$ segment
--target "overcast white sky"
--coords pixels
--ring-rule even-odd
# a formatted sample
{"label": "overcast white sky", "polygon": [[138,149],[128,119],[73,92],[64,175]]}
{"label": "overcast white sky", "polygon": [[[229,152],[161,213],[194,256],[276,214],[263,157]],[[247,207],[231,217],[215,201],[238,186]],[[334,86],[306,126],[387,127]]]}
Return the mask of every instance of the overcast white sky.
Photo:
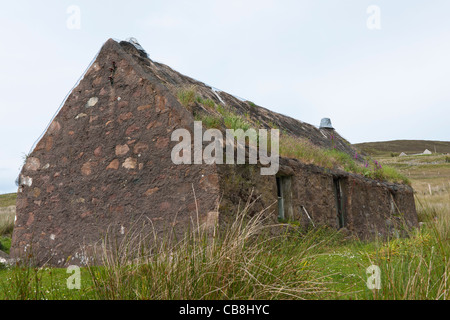
{"label": "overcast white sky", "polygon": [[[335,128],[352,143],[401,139],[449,140],[450,68],[450,1],[446,0],[371,0],[238,1],[234,0],[218,1],[17,1],[2,2],[0,9],[0,31],[2,43],[0,53],[0,193],[16,192],[15,180],[23,162],[23,157],[43,131],[62,101],[105,41],[109,38],[123,39],[135,36],[153,59],[166,64],[184,74],[273,110],[315,125],[324,117],[330,117]],[[380,8],[380,29],[370,30],[366,21],[374,15],[366,11],[371,4]],[[72,4],[80,9],[80,29],[70,29],[77,17],[67,11]]]}

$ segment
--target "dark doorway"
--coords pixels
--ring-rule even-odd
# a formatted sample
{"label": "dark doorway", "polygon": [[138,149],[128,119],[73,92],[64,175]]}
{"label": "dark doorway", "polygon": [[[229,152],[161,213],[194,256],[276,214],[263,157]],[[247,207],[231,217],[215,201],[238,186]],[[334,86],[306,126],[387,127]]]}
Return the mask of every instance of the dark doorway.
{"label": "dark doorway", "polygon": [[282,220],[287,219],[293,219],[292,198],[292,192],[291,188],[292,184],[292,179],[288,176],[281,176],[276,178],[277,187],[278,207],[278,218]]}
{"label": "dark doorway", "polygon": [[345,227],[344,209],[343,204],[343,194],[340,179],[336,178],[333,181],[335,195],[337,212],[337,224],[339,228],[341,228]]}

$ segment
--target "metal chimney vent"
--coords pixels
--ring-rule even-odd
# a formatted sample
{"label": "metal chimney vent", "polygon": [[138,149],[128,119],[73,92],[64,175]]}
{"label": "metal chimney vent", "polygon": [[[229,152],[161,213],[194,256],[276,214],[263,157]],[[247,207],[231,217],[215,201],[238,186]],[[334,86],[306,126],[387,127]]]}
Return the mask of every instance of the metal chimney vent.
{"label": "metal chimney vent", "polygon": [[332,127],[331,120],[328,118],[323,118],[321,121],[320,125],[320,129],[326,128],[329,129],[335,129]]}

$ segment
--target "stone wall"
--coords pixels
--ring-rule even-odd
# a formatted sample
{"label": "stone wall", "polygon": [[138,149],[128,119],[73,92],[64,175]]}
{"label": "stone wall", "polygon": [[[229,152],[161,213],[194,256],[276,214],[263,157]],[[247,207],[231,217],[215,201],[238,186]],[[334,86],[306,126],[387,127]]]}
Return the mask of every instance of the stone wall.
{"label": "stone wall", "polygon": [[345,209],[347,220],[347,228],[352,231],[358,234],[359,238],[373,238],[380,235],[389,235],[394,236],[403,233],[405,227],[409,228],[418,226],[417,216],[412,188],[408,186],[381,182],[365,179],[354,175],[350,175],[344,179]]}
{"label": "stone wall", "polygon": [[[377,236],[400,235],[405,227],[409,228],[418,226],[417,216],[413,194],[413,190],[410,186],[383,182],[367,179],[361,176],[337,170],[330,170],[311,165],[304,164],[297,160],[281,158],[278,176],[290,178],[289,186],[291,194],[285,196],[290,199],[284,204],[285,220],[299,221],[302,226],[312,225],[316,226],[325,225],[338,229],[343,228],[362,239],[373,238]],[[219,168],[221,192],[223,196],[221,206],[221,218],[224,214],[226,219],[233,212],[237,212],[237,204],[241,207],[250,199],[255,202],[250,211],[250,215],[268,208],[267,213],[270,217],[270,221],[276,222],[279,214],[277,202],[277,189],[276,176],[259,176],[259,169],[255,166],[241,165],[239,166],[223,166]],[[338,207],[336,181],[340,183],[342,223],[338,218]]]}
{"label": "stone wall", "polygon": [[153,224],[159,233],[173,226],[182,233],[197,216],[196,212],[205,213],[215,210],[218,204],[218,177],[214,166],[174,165],[171,160],[171,151],[175,143],[170,141],[172,133],[176,128],[193,128],[193,116],[183,108],[170,92],[155,79],[144,77],[139,65],[111,39],[105,45],[81,82],[73,91],[43,137],[29,156],[20,174],[20,184],[17,201],[17,217],[12,242],[12,257],[24,257],[31,253],[36,264],[48,263],[54,265],[81,264],[86,261],[81,252],[81,246],[99,241],[106,233],[121,240],[140,221],[147,224],[149,233]]}

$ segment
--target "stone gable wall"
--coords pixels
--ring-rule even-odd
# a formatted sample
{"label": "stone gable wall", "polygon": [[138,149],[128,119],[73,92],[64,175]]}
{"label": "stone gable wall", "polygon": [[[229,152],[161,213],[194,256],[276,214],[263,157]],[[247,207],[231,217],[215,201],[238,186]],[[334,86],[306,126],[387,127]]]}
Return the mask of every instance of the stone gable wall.
{"label": "stone gable wall", "polygon": [[[137,221],[144,221],[150,230],[152,223],[159,232],[170,228],[175,220],[177,230],[185,230],[196,217],[197,205],[200,213],[213,211],[217,207],[218,181],[215,166],[174,165],[171,160],[171,150],[175,143],[170,141],[173,130],[180,128],[192,128],[193,118],[164,87],[151,79],[142,77],[138,66],[121,48],[116,42],[110,40],[105,45],[94,63],[80,83],[73,91],[43,137],[29,156],[20,175],[20,185],[17,202],[17,216],[12,243],[12,256],[23,257],[31,253],[35,262],[39,264],[48,263],[59,266],[84,263],[80,247],[97,241],[108,232],[110,236],[122,239]],[[194,200],[193,188],[197,194]]]}

